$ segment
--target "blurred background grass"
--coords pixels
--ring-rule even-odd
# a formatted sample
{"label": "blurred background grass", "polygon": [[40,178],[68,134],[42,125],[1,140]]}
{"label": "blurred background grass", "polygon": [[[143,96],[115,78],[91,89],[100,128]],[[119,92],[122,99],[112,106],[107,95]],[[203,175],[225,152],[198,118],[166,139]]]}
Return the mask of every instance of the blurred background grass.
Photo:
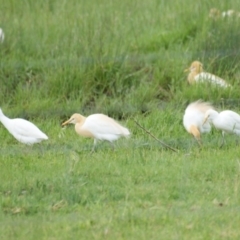
{"label": "blurred background grass", "polygon": [[[201,98],[218,104],[223,102],[237,105],[239,97],[239,84],[240,72],[239,68],[240,18],[234,17],[213,19],[209,17],[210,8],[217,8],[221,11],[232,9],[237,10],[239,3],[235,0],[193,2],[189,0],[178,2],[172,0],[166,1],[155,0],[151,1],[112,1],[106,0],[96,1],[92,0],[88,1],[81,0],[59,1],[53,0],[43,1],[25,0],[20,4],[15,0],[5,1],[1,0],[0,25],[5,33],[5,41],[0,46],[0,97],[1,107],[22,115],[27,112],[30,116],[52,117],[65,116],[77,111],[86,114],[97,112],[103,112],[119,118],[124,116],[153,110],[164,102],[184,103]],[[186,80],[187,76],[183,71],[194,59],[203,62],[206,71],[211,72],[222,77],[235,86],[230,90],[217,89],[204,86],[189,86]]]}

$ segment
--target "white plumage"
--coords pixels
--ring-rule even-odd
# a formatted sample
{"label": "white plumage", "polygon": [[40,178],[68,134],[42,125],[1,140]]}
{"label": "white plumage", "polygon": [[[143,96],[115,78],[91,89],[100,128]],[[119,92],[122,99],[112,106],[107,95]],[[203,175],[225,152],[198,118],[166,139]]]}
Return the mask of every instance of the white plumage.
{"label": "white plumage", "polygon": [[220,113],[212,109],[210,109],[205,113],[205,117],[204,122],[208,122],[214,125],[215,128],[222,131],[223,140],[222,145],[224,144],[224,134],[227,133],[233,134],[240,135],[240,115],[237,113],[233,111],[229,110],[225,110],[221,112]]}
{"label": "white plumage", "polygon": [[234,18],[239,18],[240,16],[240,12],[237,11],[232,9],[227,10],[222,12],[218,9],[214,8],[211,8],[209,13],[209,17],[215,20],[217,20],[221,18],[232,18],[236,17]]}
{"label": "white plumage", "polygon": [[0,28],[0,42],[2,43],[4,40],[4,36],[5,38],[3,30]]}
{"label": "white plumage", "polygon": [[203,123],[206,111],[210,109],[213,109],[212,105],[210,103],[201,101],[202,100],[199,100],[190,104],[189,104],[185,111],[185,113],[183,117],[183,124],[185,128],[187,131],[188,132],[194,136],[194,137],[198,142],[200,144],[201,137],[201,133],[205,133],[210,132],[211,128],[211,126],[207,121],[204,125]]}
{"label": "white plumage", "polygon": [[208,82],[216,86],[223,87],[223,88],[230,87],[231,85],[221,78],[210,73],[204,72],[202,63],[198,61],[193,61],[190,67],[184,71],[190,71],[189,75],[188,76],[188,82],[191,84],[203,82]]}
{"label": "white plumage", "polygon": [[19,142],[30,145],[41,142],[43,140],[47,140],[48,138],[46,134],[45,134],[37,127],[32,123],[24,119],[18,118],[14,119],[10,119],[4,115],[1,109],[0,110],[0,120],[1,122],[5,127]]}
{"label": "white plumage", "polygon": [[71,116],[71,118],[62,124],[63,126],[70,123],[75,124],[75,130],[79,135],[87,137],[94,138],[94,142],[93,151],[98,140],[106,140],[110,142],[111,143],[116,140],[123,136],[127,138],[130,134],[130,133],[128,129],[122,126],[113,119],[103,114],[93,114],[87,117],[85,117],[79,114],[76,113]]}
{"label": "white plumage", "polygon": [[222,17],[230,17],[234,15],[235,13],[235,11],[231,9],[223,12],[222,13]]}

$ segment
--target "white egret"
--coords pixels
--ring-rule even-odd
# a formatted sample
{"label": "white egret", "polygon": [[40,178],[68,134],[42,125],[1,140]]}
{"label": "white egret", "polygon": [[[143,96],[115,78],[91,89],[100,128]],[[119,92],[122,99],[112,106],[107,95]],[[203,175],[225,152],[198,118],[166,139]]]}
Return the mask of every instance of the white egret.
{"label": "white egret", "polygon": [[211,109],[207,111],[206,110],[204,121],[203,123],[206,124],[206,122],[208,122],[214,125],[215,128],[222,131],[222,143],[221,145],[222,147],[225,142],[224,136],[226,132],[227,133],[233,134],[240,135],[240,115],[237,113],[233,111],[229,110],[225,110],[221,112],[220,113],[212,109]]}
{"label": "white egret", "polygon": [[70,123],[75,124],[75,131],[80,135],[86,137],[94,138],[94,145],[92,149],[93,152],[97,143],[97,140],[106,140],[110,142],[111,143],[116,140],[122,136],[127,137],[131,134],[130,133],[128,129],[122,126],[113,119],[103,114],[93,114],[86,117],[76,113],[71,116],[69,120],[65,121],[62,125],[62,126],[66,125]]}
{"label": "white egret", "polygon": [[229,17],[233,16],[236,12],[233,10],[232,9],[222,12],[222,17]]}
{"label": "white egret", "polygon": [[47,140],[48,138],[46,134],[45,134],[37,127],[32,123],[24,119],[19,118],[11,119],[10,119],[4,115],[1,109],[0,110],[0,120],[1,122],[9,132],[9,133],[13,135],[15,139],[16,139],[20,142],[28,145],[32,145],[32,144],[41,142],[43,140]]}
{"label": "white egret", "polygon": [[2,43],[4,40],[4,33],[1,27],[0,30],[0,42]]}
{"label": "white egret", "polygon": [[239,18],[240,16],[240,12],[236,11],[232,9],[230,9],[226,11],[220,12],[221,11],[215,8],[212,8],[211,10],[210,8],[209,17],[215,20],[220,19],[220,17],[223,18],[231,18],[235,17]]}
{"label": "white egret", "polygon": [[228,17],[240,17],[240,12],[236,11],[232,9],[229,9],[229,10],[222,12],[222,16],[223,18]]}
{"label": "white egret", "polygon": [[203,65],[202,63],[198,61],[193,61],[190,67],[184,71],[188,71],[190,72],[187,79],[190,85],[191,84],[202,82],[208,82],[214,85],[219,86],[224,88],[228,87],[232,86],[231,85],[221,78],[209,73],[203,71]]}
{"label": "white egret", "polygon": [[191,134],[192,134],[199,144],[200,146],[201,144],[201,133],[210,132],[211,128],[211,126],[207,121],[204,125],[203,123],[205,114],[209,109],[213,109],[213,107],[210,103],[201,101],[202,100],[198,100],[198,101],[192,103],[188,105],[185,111],[185,113],[183,117],[183,124],[186,130]]}

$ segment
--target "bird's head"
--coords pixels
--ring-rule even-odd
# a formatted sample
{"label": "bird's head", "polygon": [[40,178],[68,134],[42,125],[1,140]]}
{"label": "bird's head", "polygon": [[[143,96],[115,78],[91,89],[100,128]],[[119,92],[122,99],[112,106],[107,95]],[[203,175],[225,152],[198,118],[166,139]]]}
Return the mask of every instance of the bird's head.
{"label": "bird's head", "polygon": [[72,124],[81,123],[84,118],[82,115],[76,113],[74,114],[69,118],[71,119],[69,119],[63,123],[62,122],[62,126],[64,126],[68,124]]}
{"label": "bird's head", "polygon": [[207,115],[205,115],[203,123],[203,126],[207,121],[208,123],[209,116]]}
{"label": "bird's head", "polygon": [[195,62],[192,62],[191,66],[187,69],[185,69],[185,72],[192,72],[201,73],[203,70],[203,65],[202,63],[198,61],[193,61]]}
{"label": "bird's head", "polygon": [[218,112],[212,109],[210,109],[206,111],[204,118],[203,125],[207,122],[208,122],[212,123],[215,117],[217,117],[218,113]]}

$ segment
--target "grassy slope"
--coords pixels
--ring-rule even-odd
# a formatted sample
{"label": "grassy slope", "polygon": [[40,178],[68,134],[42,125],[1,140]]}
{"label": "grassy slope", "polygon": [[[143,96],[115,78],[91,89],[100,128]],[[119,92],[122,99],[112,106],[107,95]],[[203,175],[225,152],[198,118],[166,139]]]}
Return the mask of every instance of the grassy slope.
{"label": "grassy slope", "polygon": [[[171,0],[167,3],[155,1],[142,3],[135,1],[121,1],[121,3],[103,0],[97,4],[93,1],[47,1],[43,3],[27,0],[24,6],[20,6],[12,1],[2,2],[1,24],[6,36],[5,42],[0,46],[2,90],[0,94],[1,107],[10,107],[19,115],[24,110],[33,115],[35,111],[52,112],[52,117],[58,117],[59,113],[68,115],[77,109],[82,112],[103,111],[112,115],[131,114],[156,108],[159,100],[172,101],[195,99],[200,97],[209,100],[218,100],[222,98],[238,98],[238,92],[235,87],[230,94],[226,92],[202,93],[204,88],[199,90],[193,95],[186,83],[186,75],[183,71],[193,60],[198,59],[203,62],[207,71],[211,71],[221,76],[238,87],[239,69],[238,71],[239,55],[236,47],[240,39],[239,30],[239,21],[226,19],[217,21],[209,20],[208,13],[210,8],[216,6],[214,1],[199,5],[187,0],[182,4]],[[223,10],[234,7],[235,1],[223,1],[218,9]],[[117,105],[118,112],[115,111]],[[22,106],[20,110],[18,105]]]}
{"label": "grassy slope", "polygon": [[[0,46],[0,76],[1,86],[0,97],[1,107],[8,116],[30,118],[50,136],[49,141],[31,148],[19,144],[1,127],[0,193],[1,197],[0,223],[0,239],[7,239],[108,239],[239,239],[239,172],[239,148],[235,147],[234,137],[227,137],[227,145],[222,149],[218,148],[220,136],[217,132],[204,136],[204,148],[200,151],[197,145],[182,127],[182,116],[187,102],[200,98],[213,101],[221,108],[231,107],[238,111],[238,97],[239,57],[236,51],[236,44],[239,40],[239,21],[225,21],[213,22],[208,19],[208,12],[211,7],[217,6],[218,0],[200,4],[187,0],[182,3],[174,1],[74,1],[26,1],[20,5],[13,0],[1,2],[0,20],[6,36],[5,42]],[[132,133],[132,139],[119,141],[114,152],[103,142],[95,154],[89,155],[92,141],[78,137],[72,127],[62,130],[59,123],[76,111],[87,113],[98,111],[122,118],[122,122],[129,127]],[[194,58],[203,61],[208,71],[214,71],[236,86],[231,90],[219,90],[202,86],[196,88],[187,86],[184,70]],[[179,149],[179,153],[173,153],[163,148],[135,125],[131,117],[135,117],[141,124],[170,145]],[[235,7],[236,0],[222,2],[218,9],[225,10]],[[147,115],[140,114],[149,111]]]}

